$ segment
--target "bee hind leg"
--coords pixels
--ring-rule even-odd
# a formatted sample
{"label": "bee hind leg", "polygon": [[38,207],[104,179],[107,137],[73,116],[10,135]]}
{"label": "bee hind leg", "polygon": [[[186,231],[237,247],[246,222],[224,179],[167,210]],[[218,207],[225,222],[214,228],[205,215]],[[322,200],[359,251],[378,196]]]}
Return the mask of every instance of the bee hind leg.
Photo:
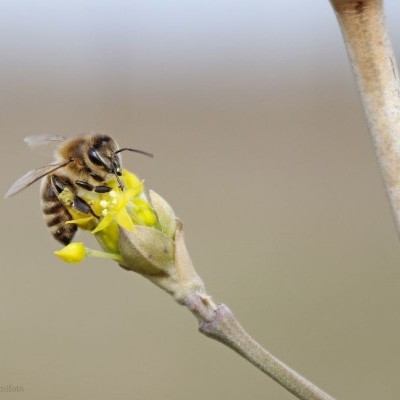
{"label": "bee hind leg", "polygon": [[90,206],[85,200],[78,196],[75,196],[74,198],[71,206],[76,210],[82,213],[87,214],[91,213],[94,217],[98,218],[99,217],[95,214]]}

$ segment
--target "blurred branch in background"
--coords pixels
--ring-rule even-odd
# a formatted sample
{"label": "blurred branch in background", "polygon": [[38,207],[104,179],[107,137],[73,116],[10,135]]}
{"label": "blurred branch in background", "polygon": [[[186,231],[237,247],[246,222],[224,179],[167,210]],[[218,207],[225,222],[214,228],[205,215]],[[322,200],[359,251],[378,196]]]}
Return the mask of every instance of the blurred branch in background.
{"label": "blurred branch in background", "polygon": [[[341,27],[350,60],[354,70],[377,155],[382,171],[396,222],[398,231],[400,232],[400,92],[396,62],[388,35],[384,17],[382,0],[331,0],[334,9]],[[222,324],[223,329],[213,327],[211,336],[233,348],[299,398],[304,399],[330,399],[331,397],[316,387],[276,359],[251,339],[232,316],[227,318],[229,327]],[[201,330],[207,334],[206,326],[213,326],[216,322],[208,322],[209,314],[201,324]],[[219,306],[219,310],[225,310],[225,306]],[[224,312],[229,316],[231,312]],[[213,314],[219,314],[217,310]]]}
{"label": "blurred branch in background", "polygon": [[384,15],[382,0],[331,0],[334,9],[341,28],[348,53],[355,74],[376,152],[383,175],[396,223],[398,232],[400,232],[400,96],[397,67],[390,40],[388,36]]}
{"label": "blurred branch in background", "polygon": [[[355,72],[365,111],[394,214],[398,230],[400,232],[400,94],[397,67],[385,23],[382,0],[331,0],[334,9],[341,27],[351,63]],[[229,310],[221,304],[216,310],[209,310],[200,316],[200,330],[205,333],[229,346],[257,366],[300,399],[331,399],[331,397],[306,380],[270,354],[260,346],[243,330]],[[196,308],[195,314],[199,314],[199,309],[207,308],[200,300],[191,298],[192,308]]]}

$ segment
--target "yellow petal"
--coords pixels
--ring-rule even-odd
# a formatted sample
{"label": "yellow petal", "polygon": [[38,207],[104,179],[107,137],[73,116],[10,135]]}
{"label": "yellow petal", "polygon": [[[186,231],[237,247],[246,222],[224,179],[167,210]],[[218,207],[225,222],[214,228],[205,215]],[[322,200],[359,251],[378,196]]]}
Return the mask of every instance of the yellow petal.
{"label": "yellow petal", "polygon": [[128,171],[124,169],[123,169],[122,173],[122,177],[125,184],[128,189],[132,189],[134,192],[134,197],[143,191],[143,182],[138,179],[135,175]]}
{"label": "yellow petal", "polygon": [[111,214],[107,214],[100,222],[97,226],[91,233],[96,233],[107,228],[107,227],[111,222],[113,220],[113,216]]}
{"label": "yellow petal", "polygon": [[118,253],[119,246],[118,245],[119,233],[119,229],[117,223],[113,220],[107,227],[105,230],[101,230],[95,235],[102,245],[103,248],[112,253]]}
{"label": "yellow petal", "polygon": [[134,225],[126,209],[124,207],[117,215],[117,221],[118,225],[119,225],[125,229],[132,232],[134,231]]}
{"label": "yellow petal", "polygon": [[128,203],[134,196],[134,190],[130,189],[126,190],[120,196],[118,200],[118,205],[117,203],[116,209],[120,210],[121,209],[126,207]]}
{"label": "yellow petal", "polygon": [[90,225],[91,226],[93,225],[88,223],[94,223],[95,219],[93,216],[92,216],[89,217],[76,219],[67,221],[66,224],[75,224],[84,229],[90,229]]}
{"label": "yellow petal", "polygon": [[157,221],[155,214],[150,207],[146,206],[148,207],[139,207],[137,211],[137,214],[138,216],[143,222],[146,226],[153,226]]}
{"label": "yellow petal", "polygon": [[140,198],[135,198],[134,200],[134,204],[138,207],[148,207],[150,206],[147,200]]}
{"label": "yellow petal", "polygon": [[72,223],[74,224],[85,223],[90,221],[95,218],[92,216],[89,217],[76,219],[67,221],[66,224],[72,224]]}

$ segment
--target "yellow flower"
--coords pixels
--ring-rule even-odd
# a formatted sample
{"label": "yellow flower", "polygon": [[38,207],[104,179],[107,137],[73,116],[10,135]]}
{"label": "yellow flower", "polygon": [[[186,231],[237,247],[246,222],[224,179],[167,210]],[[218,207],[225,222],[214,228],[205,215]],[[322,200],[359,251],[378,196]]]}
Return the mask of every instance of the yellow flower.
{"label": "yellow flower", "polygon": [[94,234],[100,231],[105,230],[112,222],[116,222],[117,224],[130,231],[134,231],[134,225],[128,213],[127,208],[128,204],[133,197],[133,189],[128,189],[119,194],[114,190],[110,191],[108,195],[110,198],[110,200],[102,199],[99,203],[102,209],[101,212],[102,218],[100,222],[96,227],[96,228],[90,232]]}
{"label": "yellow flower", "polygon": [[143,182],[139,180],[136,176],[123,169],[122,180],[125,185],[125,190],[121,191],[115,179],[107,184],[114,189],[109,192],[98,196],[96,204],[96,209],[102,217],[96,227],[91,231],[108,251],[118,252],[119,226],[131,232],[135,231],[135,225],[154,226],[157,222],[157,218],[146,198],[143,191]]}
{"label": "yellow flower", "polygon": [[[105,249],[113,254],[117,254],[119,250],[118,242],[119,238],[119,226],[130,232],[135,231],[135,225],[154,227],[160,230],[157,217],[146,197],[144,192],[143,182],[127,170],[122,170],[121,182],[123,182],[125,189],[121,190],[115,177],[106,183],[112,190],[106,193],[87,192],[82,197],[90,206],[96,216],[89,216],[73,209],[69,204],[72,204],[73,194],[69,189],[65,189],[60,195],[60,199],[68,208],[73,218],[69,223],[77,224],[79,228],[90,231],[97,239]],[[80,260],[74,261],[70,261],[64,258],[67,262],[77,262],[84,258],[83,256]],[[62,259],[62,255],[58,254]]]}
{"label": "yellow flower", "polygon": [[204,284],[193,268],[185,246],[182,223],[177,219],[172,208],[163,198],[153,191],[149,191],[150,204],[143,191],[143,182],[128,171],[124,170],[121,177],[124,190],[120,188],[117,181],[113,179],[105,183],[112,189],[106,193],[98,193],[94,191],[84,191],[79,193],[90,206],[93,215],[81,213],[71,208],[75,199],[73,191],[66,189],[58,197],[69,210],[73,218],[69,223],[75,223],[80,229],[85,230],[94,235],[104,251],[93,250],[85,247],[82,243],[71,243],[55,253],[59,257],[66,262],[75,263],[91,256],[115,260],[122,268],[141,274],[154,283],[172,295],[179,303],[184,304],[190,294],[205,293]]}

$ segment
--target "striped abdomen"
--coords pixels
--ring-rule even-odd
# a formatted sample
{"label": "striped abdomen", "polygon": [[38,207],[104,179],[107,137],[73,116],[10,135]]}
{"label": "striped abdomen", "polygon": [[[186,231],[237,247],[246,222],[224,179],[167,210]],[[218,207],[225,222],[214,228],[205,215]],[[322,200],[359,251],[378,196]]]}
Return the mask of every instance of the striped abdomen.
{"label": "striped abdomen", "polygon": [[51,233],[55,239],[66,245],[70,243],[77,230],[77,224],[66,224],[66,222],[72,219],[71,215],[65,206],[60,201],[57,195],[57,191],[52,182],[52,175],[48,175],[44,180],[41,193],[42,199],[42,210],[45,221]]}

